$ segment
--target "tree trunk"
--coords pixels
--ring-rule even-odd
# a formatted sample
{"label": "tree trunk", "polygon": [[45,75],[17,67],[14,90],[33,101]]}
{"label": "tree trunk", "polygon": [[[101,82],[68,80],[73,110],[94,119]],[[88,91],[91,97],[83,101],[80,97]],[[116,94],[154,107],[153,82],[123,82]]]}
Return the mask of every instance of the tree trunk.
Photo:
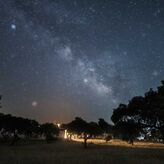
{"label": "tree trunk", "polygon": [[87,146],[87,134],[85,132],[84,137],[84,147],[86,150]]}

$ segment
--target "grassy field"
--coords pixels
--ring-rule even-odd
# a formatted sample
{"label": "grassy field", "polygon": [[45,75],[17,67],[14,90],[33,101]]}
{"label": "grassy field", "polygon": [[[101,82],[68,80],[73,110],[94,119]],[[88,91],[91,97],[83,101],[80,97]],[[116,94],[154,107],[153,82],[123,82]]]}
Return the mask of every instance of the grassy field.
{"label": "grassy field", "polygon": [[[11,147],[6,145],[0,145],[0,164],[70,164],[110,164],[130,164],[128,163],[136,164],[134,163],[141,164],[164,164],[164,149],[159,145],[154,145],[146,144],[147,146],[137,144],[133,147],[128,145],[127,147],[125,142],[124,144],[115,141],[107,144],[103,143],[93,144],[89,144],[88,149],[84,149],[82,143],[78,142],[60,141],[51,144],[47,144],[43,142],[33,142],[29,144],[23,145],[25,144],[20,144],[16,146]],[[118,143],[119,144],[115,144],[115,142]]]}

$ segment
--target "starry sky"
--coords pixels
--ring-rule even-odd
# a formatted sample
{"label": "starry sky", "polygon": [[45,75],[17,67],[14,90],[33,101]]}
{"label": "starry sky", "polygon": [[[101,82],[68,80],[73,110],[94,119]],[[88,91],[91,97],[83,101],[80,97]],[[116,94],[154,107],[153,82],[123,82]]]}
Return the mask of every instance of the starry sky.
{"label": "starry sky", "polygon": [[14,115],[32,118],[42,122],[48,121],[65,122],[72,120],[76,116],[80,116],[87,120],[98,120],[98,118],[103,118],[110,123],[110,119],[113,109],[120,103],[127,103],[133,96],[142,95],[150,88],[156,88],[164,77],[164,0],[61,0],[0,0],[0,92],[3,96],[1,112],[6,113],[10,113]]}

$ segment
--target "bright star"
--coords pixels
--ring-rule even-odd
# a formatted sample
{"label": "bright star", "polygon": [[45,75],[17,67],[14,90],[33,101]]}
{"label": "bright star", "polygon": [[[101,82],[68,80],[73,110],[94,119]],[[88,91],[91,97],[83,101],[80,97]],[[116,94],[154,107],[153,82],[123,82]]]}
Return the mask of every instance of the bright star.
{"label": "bright star", "polygon": [[16,25],[15,24],[11,24],[11,28],[12,30],[16,30]]}

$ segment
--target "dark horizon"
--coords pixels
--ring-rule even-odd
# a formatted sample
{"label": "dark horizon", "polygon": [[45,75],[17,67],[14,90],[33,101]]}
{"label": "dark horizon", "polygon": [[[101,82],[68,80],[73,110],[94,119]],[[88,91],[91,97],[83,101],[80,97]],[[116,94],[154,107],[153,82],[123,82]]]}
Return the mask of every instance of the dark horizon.
{"label": "dark horizon", "polygon": [[164,0],[123,0],[96,0],[86,1],[76,0],[72,1],[44,0],[36,1],[38,0],[0,0],[0,95],[3,95],[0,112],[35,119],[41,122],[68,122],[77,116],[90,120],[96,121],[100,118],[104,118],[107,122],[111,122],[110,118],[114,109],[121,103],[126,103],[134,96],[142,95],[151,88],[156,88],[164,78],[164,51],[163,47],[164,43]]}

